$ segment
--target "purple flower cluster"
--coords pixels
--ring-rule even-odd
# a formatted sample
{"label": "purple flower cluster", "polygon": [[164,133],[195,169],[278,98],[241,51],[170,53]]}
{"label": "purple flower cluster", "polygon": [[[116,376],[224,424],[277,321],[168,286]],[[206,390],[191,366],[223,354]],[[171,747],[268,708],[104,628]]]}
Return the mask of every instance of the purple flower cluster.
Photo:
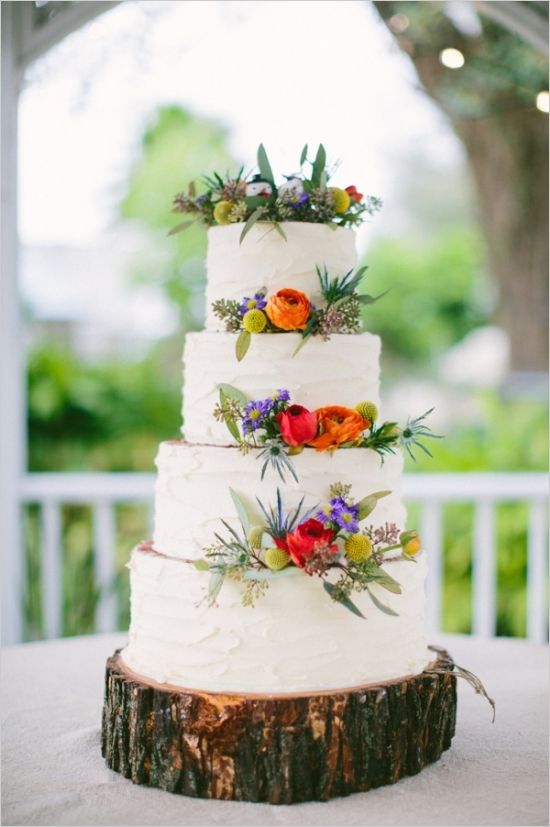
{"label": "purple flower cluster", "polygon": [[352,533],[356,533],[359,529],[358,519],[359,515],[359,505],[355,503],[351,503],[347,501],[342,497],[337,497],[330,500],[329,506],[320,510],[316,516],[320,520],[324,522],[334,522],[344,531]]}
{"label": "purple flower cluster", "polygon": [[263,424],[272,411],[282,404],[282,409],[286,408],[286,403],[290,401],[290,394],[288,390],[284,389],[279,389],[267,399],[251,401],[246,403],[242,420],[242,426],[243,432],[248,433],[255,431]]}
{"label": "purple flower cluster", "polygon": [[297,208],[306,204],[309,200],[309,196],[307,192],[303,191],[298,195],[294,197],[287,202],[289,206],[293,208]]}
{"label": "purple flower cluster", "polygon": [[243,297],[243,298],[239,307],[239,312],[243,317],[248,311],[253,309],[262,310],[266,305],[265,295],[263,293],[259,292],[252,297]]}
{"label": "purple flower cluster", "polygon": [[272,407],[271,400],[259,400],[248,402],[245,407],[242,422],[242,428],[245,433],[253,432],[259,428],[269,413]]}

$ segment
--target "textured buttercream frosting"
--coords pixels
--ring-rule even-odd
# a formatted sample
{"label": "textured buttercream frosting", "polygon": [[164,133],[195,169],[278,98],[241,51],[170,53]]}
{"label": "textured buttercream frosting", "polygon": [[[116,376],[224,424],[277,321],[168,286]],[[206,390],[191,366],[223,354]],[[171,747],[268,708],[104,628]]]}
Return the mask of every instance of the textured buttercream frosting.
{"label": "textured buttercream frosting", "polygon": [[314,303],[321,300],[316,266],[326,267],[331,276],[341,276],[356,266],[357,260],[354,231],[346,228],[332,228],[326,225],[297,222],[280,223],[287,240],[277,233],[271,224],[257,223],[239,244],[244,224],[237,224],[209,228],[208,234],[207,271],[207,329],[224,331],[224,324],[213,315],[211,303],[218,299],[239,300],[244,296],[250,296],[264,286],[270,295],[280,289],[290,287],[303,291]]}
{"label": "textured buttercream frosting", "polygon": [[267,471],[264,480],[260,480],[261,462],[255,449],[244,455],[236,448],[193,445],[183,442],[164,442],[160,446],[156,461],[158,472],[156,488],[154,543],[155,550],[172,557],[201,557],[204,548],[215,542],[214,532],[224,531],[220,520],[224,519],[234,528],[238,528],[238,520],[229,489],[233,488],[257,517],[258,524],[263,522],[256,496],[267,506],[276,504],[276,490],[280,489],[285,510],[295,508],[303,495],[305,508],[328,502],[330,484],[337,482],[352,485],[352,494],[358,500],[374,491],[391,490],[392,494],[381,499],[372,515],[372,522],[378,525],[393,521],[400,528],[404,528],[406,515],[401,496],[402,458],[400,454],[386,456],[383,465],[380,457],[373,450],[357,448],[339,449],[331,455],[306,448],[302,453],[292,458],[299,482],[295,482],[288,473],[283,484],[273,469]]}
{"label": "textured buttercream frosting", "polygon": [[184,353],[183,433],[188,441],[222,445],[233,441],[224,423],[215,421],[212,412],[219,399],[218,383],[222,382],[236,387],[252,399],[261,399],[271,395],[278,388],[289,389],[293,401],[310,409],[332,404],[354,407],[359,401],[370,400],[379,406],[379,370],[380,338],[368,333],[356,335],[333,335],[328,343],[317,337],[308,340],[297,354],[293,355],[303,338],[298,334],[263,334],[254,336],[245,358],[240,363],[235,356],[235,341],[238,334],[204,331],[187,335]]}
{"label": "textured buttercream frosting", "polygon": [[241,606],[241,585],[230,581],[224,584],[215,607],[209,607],[205,598],[209,575],[184,562],[136,549],[131,558],[132,619],[128,646],[123,652],[123,659],[131,669],[156,681],[194,689],[230,692],[286,693],[357,686],[421,672],[431,660],[423,630],[425,555],[421,554],[415,562],[393,561],[386,564],[386,570],[402,585],[402,594],[394,595],[373,584],[375,595],[399,614],[396,618],[376,609],[365,592],[354,596],[354,601],[367,619],[361,619],[330,599],[318,578],[309,577],[296,568],[289,576],[271,582],[266,593],[253,608]]}
{"label": "textured buttercream frosting", "polygon": [[299,333],[254,335],[247,356],[239,363],[235,356],[235,334],[227,333],[210,308],[215,299],[240,299],[264,286],[270,295],[285,286],[304,291],[314,303],[320,300],[316,265],[329,271],[330,277],[342,275],[357,265],[353,230],[333,229],[321,224],[282,223],[287,241],[266,224],[257,224],[239,245],[243,224],[210,228],[208,235],[207,331],[188,335],[185,351],[184,431],[187,441],[163,442],[158,450],[154,545],[135,549],[130,562],[132,595],[130,641],[122,657],[132,670],[156,681],[194,689],[274,694],[336,689],[398,678],[422,671],[430,659],[424,636],[424,606],[425,554],[415,561],[393,560],[384,564],[403,589],[397,596],[373,585],[373,594],[399,614],[395,618],[378,610],[364,591],[352,597],[367,619],[358,618],[328,597],[319,579],[296,569],[273,582],[254,608],[242,606],[239,583],[225,582],[216,607],[207,607],[208,573],[197,571],[190,561],[204,556],[204,549],[216,542],[215,533],[227,534],[221,519],[237,530],[240,526],[229,488],[233,488],[258,524],[265,524],[256,497],[267,507],[274,505],[279,487],[285,512],[295,508],[303,496],[306,509],[328,502],[331,483],[351,484],[354,500],[387,488],[392,494],[381,499],[366,524],[394,523],[403,530],[406,516],[401,494],[403,459],[400,453],[382,458],[370,449],[353,448],[321,453],[309,448],[292,458],[299,482],[287,473],[285,482],[269,467],[262,482],[257,449],[243,456],[233,445],[229,432],[212,417],[220,383],[233,385],[253,399],[265,398],[281,387],[290,390],[294,402],[312,409],[328,405],[354,406],[365,399],[379,405],[379,338],[370,334],[332,336],[328,343],[314,337],[293,357],[300,340]]}

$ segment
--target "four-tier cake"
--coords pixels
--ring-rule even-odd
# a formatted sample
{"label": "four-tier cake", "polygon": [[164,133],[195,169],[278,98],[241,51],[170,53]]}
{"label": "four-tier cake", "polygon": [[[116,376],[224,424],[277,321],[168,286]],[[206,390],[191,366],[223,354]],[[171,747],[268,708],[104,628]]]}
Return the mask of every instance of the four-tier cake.
{"label": "four-tier cake", "polygon": [[[131,555],[131,622],[128,646],[117,656],[116,671],[148,691],[163,691],[170,696],[211,698],[256,699],[264,715],[267,701],[295,703],[298,697],[367,697],[368,687],[400,685],[405,688],[437,658],[427,645],[424,622],[426,556],[416,532],[407,529],[401,487],[404,453],[430,434],[421,417],[402,426],[383,420],[379,395],[380,338],[361,329],[362,307],[375,300],[359,291],[364,269],[358,270],[354,225],[366,202],[356,188],[328,188],[323,147],[319,149],[309,178],[293,176],[277,190],[263,148],[259,154],[260,174],[247,183],[238,178],[220,183],[218,197],[191,194],[179,202],[209,215],[206,330],[187,335],[184,356],[183,439],[162,443],[158,451],[154,537],[136,548]],[[185,780],[152,783],[192,794],[279,801],[328,796],[388,782],[411,770],[401,766],[382,781],[354,781],[344,788],[324,786],[325,794],[308,791],[297,794],[235,790],[235,756],[230,783],[210,780],[205,793]],[[203,726],[198,737],[210,756],[228,736],[220,719]],[[190,749],[191,706],[169,751]],[[335,724],[332,711],[318,707],[315,724],[322,733]],[[449,744],[455,719],[451,712],[444,719],[439,751]],[[267,755],[284,764],[280,751],[265,734]],[[297,738],[305,735],[308,725],[287,724]],[[453,681],[438,689],[442,703],[454,689]],[[113,710],[111,675],[108,679],[106,708]],[[143,731],[128,738],[152,738]],[[418,692],[417,715],[423,705]]]}

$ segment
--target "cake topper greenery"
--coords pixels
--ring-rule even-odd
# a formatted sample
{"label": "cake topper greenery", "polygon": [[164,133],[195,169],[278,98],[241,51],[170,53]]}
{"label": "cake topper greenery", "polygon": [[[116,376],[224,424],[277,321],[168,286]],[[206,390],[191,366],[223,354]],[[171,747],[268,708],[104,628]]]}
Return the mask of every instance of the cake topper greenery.
{"label": "cake topper greenery", "polygon": [[334,333],[351,334],[361,332],[361,307],[378,301],[387,291],[374,297],[367,294],[359,294],[358,289],[368,267],[364,266],[355,271],[351,270],[341,276],[331,277],[325,267],[321,268],[316,267],[324,306],[317,306],[301,291],[285,287],[268,298],[266,288],[259,288],[252,296],[244,296],[241,301],[221,299],[213,302],[212,307],[216,316],[225,323],[226,331],[239,333],[235,346],[237,360],[241,361],[247,353],[253,335],[267,333],[275,334],[292,332],[300,334],[302,339],[295,351],[294,356],[311,336],[319,336],[327,342]]}
{"label": "cake topper greenery", "polygon": [[191,182],[186,193],[180,192],[174,197],[174,212],[193,216],[171,228],[170,235],[179,232],[197,222],[210,226],[244,222],[241,241],[257,222],[266,222],[285,239],[285,233],[280,224],[287,221],[325,224],[334,228],[356,226],[380,209],[382,202],[378,197],[361,194],[353,184],[344,189],[328,185],[336,167],[328,164],[324,146],[320,144],[312,161],[308,160],[308,145],[304,146],[300,156],[300,170],[276,182],[265,148],[261,143],[257,152],[257,174],[245,174],[242,167],[234,177],[227,173],[224,178],[216,172],[201,179],[200,193],[195,182]]}
{"label": "cake topper greenery", "polygon": [[247,453],[252,449],[259,449],[258,458],[262,463],[261,474],[262,480],[269,466],[275,470],[284,483],[287,471],[297,482],[299,480],[291,457],[310,447],[319,452],[330,452],[343,448],[364,448],[376,451],[383,462],[385,455],[395,453],[398,448],[404,449],[414,459],[414,449],[418,448],[429,456],[433,456],[422,440],[429,438],[443,438],[432,432],[425,422],[432,409],[413,419],[409,419],[403,428],[391,420],[378,424],[378,411],[376,405],[369,401],[360,402],[353,409],[338,405],[329,405],[311,411],[301,405],[292,403],[289,390],[279,389],[266,399],[250,400],[240,390],[229,384],[219,384],[219,400],[214,410],[214,418],[225,423],[241,452]]}
{"label": "cake topper greenery", "polygon": [[245,504],[234,490],[230,491],[240,521],[240,531],[233,529],[226,521],[222,520],[228,536],[215,535],[216,542],[204,549],[204,558],[192,561],[197,569],[211,573],[207,599],[213,606],[226,579],[240,582],[243,586],[243,606],[253,606],[256,599],[262,596],[272,582],[300,570],[306,575],[319,577],[329,597],[360,617],[365,617],[351,599],[353,593],[366,592],[377,609],[394,616],[398,614],[381,600],[373,586],[378,586],[393,594],[401,594],[401,586],[382,565],[390,559],[404,559],[413,561],[422,548],[417,531],[400,532],[395,524],[360,526],[373,511],[381,498],[389,495],[391,491],[377,491],[357,500],[351,496],[351,486],[337,483],[330,487],[328,502],[304,511],[302,498],[295,509],[285,512],[279,489],[275,506],[266,506],[257,498],[261,520],[250,514]]}

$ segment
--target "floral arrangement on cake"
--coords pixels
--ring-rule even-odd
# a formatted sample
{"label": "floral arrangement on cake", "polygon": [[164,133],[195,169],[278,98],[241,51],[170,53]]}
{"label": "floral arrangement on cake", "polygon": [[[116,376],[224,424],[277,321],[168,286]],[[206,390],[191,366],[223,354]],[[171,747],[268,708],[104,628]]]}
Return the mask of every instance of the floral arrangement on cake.
{"label": "floral arrangement on cake", "polygon": [[325,267],[316,267],[324,306],[318,307],[301,291],[291,288],[283,288],[268,298],[266,288],[259,288],[252,296],[244,296],[241,301],[221,299],[212,303],[214,314],[225,323],[227,332],[239,332],[236,344],[236,356],[239,361],[243,359],[249,347],[253,335],[267,333],[298,333],[303,337],[294,355],[311,336],[317,335],[327,342],[334,333],[351,334],[361,332],[361,307],[377,302],[387,291],[375,297],[357,291],[367,269],[366,265],[355,272],[351,270],[342,276],[330,277]]}
{"label": "floral arrangement on cake", "polygon": [[424,421],[433,409],[413,419],[409,419],[403,428],[391,420],[377,425],[378,413],[376,405],[369,401],[360,402],[353,408],[337,405],[323,406],[312,411],[292,401],[288,389],[279,389],[266,399],[250,400],[238,388],[222,383],[218,386],[220,400],[214,410],[215,420],[224,422],[242,453],[261,448],[258,458],[263,462],[260,478],[264,478],[267,468],[271,466],[284,482],[285,470],[298,482],[291,458],[308,447],[320,452],[346,448],[366,448],[376,451],[383,461],[385,454],[394,453],[399,446],[415,459],[413,449],[418,448],[428,455],[433,456],[421,439],[442,437],[432,432]]}
{"label": "floral arrangement on cake", "polygon": [[215,535],[216,543],[204,549],[204,558],[192,561],[197,569],[210,572],[211,576],[208,591],[208,601],[213,606],[226,579],[240,581],[244,586],[243,605],[251,606],[268,589],[270,582],[300,570],[306,575],[319,577],[329,597],[360,617],[365,617],[350,598],[354,592],[367,592],[374,605],[387,614],[396,616],[396,612],[382,602],[372,590],[374,583],[394,594],[401,594],[401,586],[381,565],[390,559],[413,560],[422,548],[417,531],[400,532],[395,524],[360,528],[360,524],[372,513],[380,499],[388,495],[391,491],[377,491],[356,501],[351,495],[351,486],[338,483],[331,485],[328,503],[303,511],[304,497],[290,513],[285,513],[278,488],[276,506],[267,507],[257,498],[263,522],[255,522],[235,490],[229,489],[239,517],[241,531],[236,531],[226,522],[221,520],[229,536]]}
{"label": "floral arrangement on cake", "polygon": [[[197,222],[210,226],[244,222],[241,241],[256,222],[267,222],[286,240],[285,233],[279,222],[289,221],[319,223],[334,227],[357,226],[381,208],[382,202],[378,197],[361,194],[353,184],[343,189],[328,185],[334,169],[328,165],[324,146],[320,143],[313,161],[308,161],[308,145],[304,146],[300,156],[300,171],[284,177],[284,181],[276,182],[265,148],[261,143],[257,152],[258,174],[245,174],[242,167],[234,178],[227,174],[224,178],[217,173],[201,178],[204,191],[199,194],[195,182],[189,184],[187,193],[181,192],[174,197],[174,212],[195,216],[171,228],[170,235],[179,232]],[[309,165],[309,172],[302,171],[305,165]]]}

